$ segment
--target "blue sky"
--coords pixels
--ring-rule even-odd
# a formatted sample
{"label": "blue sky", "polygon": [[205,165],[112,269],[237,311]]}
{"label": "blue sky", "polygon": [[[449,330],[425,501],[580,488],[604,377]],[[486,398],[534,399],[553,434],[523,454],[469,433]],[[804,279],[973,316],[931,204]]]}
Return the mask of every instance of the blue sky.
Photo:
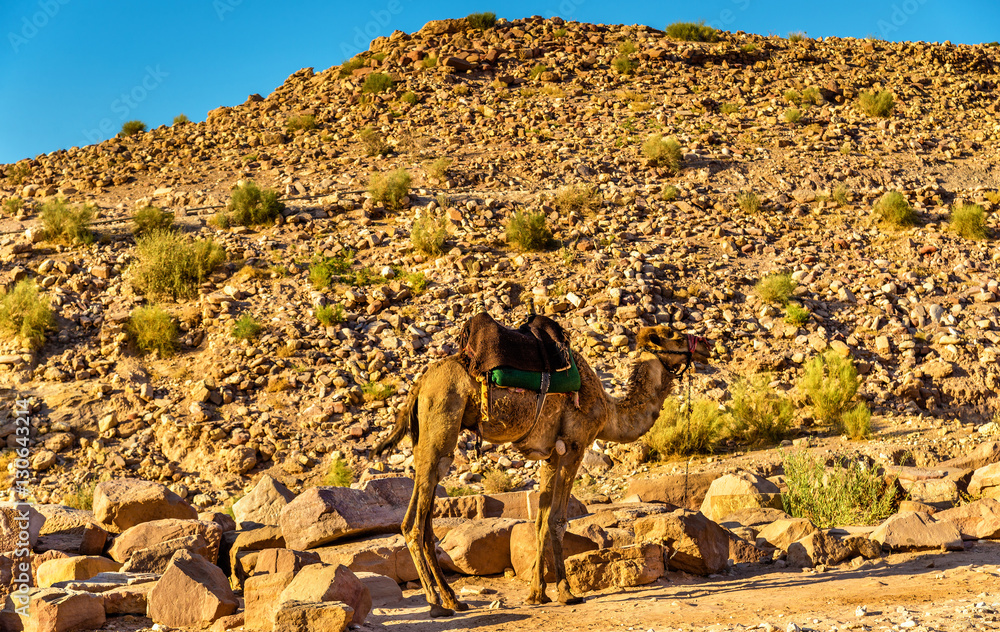
{"label": "blue sky", "polygon": [[374,36],[390,34],[394,30],[415,31],[430,19],[463,16],[476,11],[495,11],[499,17],[554,16],[593,23],[639,23],[661,28],[674,21],[702,20],[721,29],[781,35],[804,30],[810,37],[839,36],[974,43],[1000,39],[1000,7],[995,0],[849,0],[837,3],[767,0],[643,1],[551,0],[462,3],[449,1],[379,0],[346,3],[315,0],[282,3],[265,0],[159,0],[1,0],[0,12],[3,40],[0,44],[0,164],[64,148],[97,142],[116,134],[125,120],[140,119],[152,127],[169,123],[179,112],[198,122],[215,106],[241,104],[250,93],[268,94],[291,74],[302,67],[328,68],[361,51]]}

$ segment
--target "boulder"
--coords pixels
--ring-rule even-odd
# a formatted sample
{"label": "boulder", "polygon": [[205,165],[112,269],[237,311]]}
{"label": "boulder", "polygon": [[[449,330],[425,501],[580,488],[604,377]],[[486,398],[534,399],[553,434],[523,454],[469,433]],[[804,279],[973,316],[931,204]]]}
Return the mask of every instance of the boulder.
{"label": "boulder", "polygon": [[27,503],[0,502],[0,553],[14,551],[22,547],[34,548],[45,522],[45,517],[32,506]]}
{"label": "boulder", "polygon": [[671,513],[651,516],[638,520],[633,527],[637,542],[654,542],[662,544],[667,550],[665,554],[669,561],[669,568],[699,575],[706,575],[718,572],[727,566],[729,547],[729,536],[725,530],[701,513],[679,509]]}
{"label": "boulder", "polygon": [[332,565],[320,564],[307,566],[297,573],[292,581],[281,593],[279,604],[294,602],[320,602],[341,601],[353,608],[353,617],[350,623],[362,626],[371,609],[373,601],[367,588],[350,569],[342,565]]}
{"label": "boulder", "polygon": [[114,533],[119,533],[139,524],[154,520],[169,519],[193,520],[197,518],[197,511],[186,501],[163,485],[150,481],[126,478],[107,481],[99,483],[94,490],[93,507],[95,519],[107,530]]}
{"label": "boulder", "polygon": [[243,581],[253,573],[258,555],[260,551],[273,548],[285,548],[285,541],[278,526],[265,526],[238,532],[231,532],[224,534],[222,550],[228,550],[227,554],[221,555],[220,566],[224,568],[232,578],[234,586],[241,586]]}
{"label": "boulder", "polygon": [[121,568],[121,564],[107,558],[98,556],[76,556],[49,560],[41,564],[35,572],[37,585],[41,587],[48,587],[58,582],[74,580],[86,580],[103,572],[115,572]]}
{"label": "boulder", "polygon": [[184,549],[175,553],[162,577],[148,595],[148,615],[154,622],[173,627],[189,627],[204,628],[219,618],[235,613],[239,603],[222,571],[216,566],[200,555],[193,555]]}
{"label": "boulder", "polygon": [[102,628],[106,620],[103,597],[97,594],[53,588],[43,588],[32,591],[29,597],[30,603],[29,616],[20,616],[20,622],[24,630],[34,632],[69,632],[77,630],[88,630]]}
{"label": "boulder", "polygon": [[820,530],[815,530],[801,538],[788,544],[787,549],[787,561],[790,566],[797,567],[813,567],[817,565],[835,565],[850,557],[857,552],[856,548],[836,537]]}
{"label": "boulder", "polygon": [[208,545],[202,535],[188,535],[158,543],[146,548],[133,551],[121,569],[124,572],[151,573],[162,574],[166,569],[175,552],[179,550],[185,550],[193,554],[200,555],[211,561],[211,556]]}
{"label": "boulder", "polygon": [[281,511],[290,502],[295,499],[295,494],[280,482],[265,473],[257,483],[251,492],[233,504],[232,508],[236,523],[250,522],[265,525],[278,525]]}
{"label": "boulder", "polygon": [[880,544],[883,549],[892,550],[930,549],[963,550],[962,538],[957,526],[950,522],[938,522],[930,515],[920,512],[894,514],[875,529],[869,538]]}
{"label": "boulder", "polygon": [[419,576],[402,534],[392,536],[381,536],[344,543],[328,547],[322,547],[314,550],[325,564],[341,564],[356,572],[369,572],[384,575],[399,583],[417,580]]}
{"label": "boulder", "polygon": [[632,480],[624,494],[626,498],[634,497],[643,502],[654,502],[665,503],[680,507],[696,510],[700,508],[712,483],[718,477],[716,472],[701,472],[699,473],[665,475],[653,478]]}
{"label": "boulder", "polygon": [[787,519],[780,519],[762,528],[757,535],[757,545],[760,546],[765,544],[778,549],[787,550],[789,545],[817,531],[812,522],[804,518],[789,518]]}
{"label": "boulder", "polygon": [[939,512],[934,517],[938,520],[954,523],[964,539],[1000,539],[1000,501],[992,498],[984,498],[968,504]]}
{"label": "boulder", "polygon": [[304,567],[309,565],[322,563],[320,556],[315,552],[310,551],[306,552],[282,548],[263,549],[258,555],[254,568],[254,574],[264,574],[289,572],[296,573]]}
{"label": "boulder", "polygon": [[723,475],[712,482],[702,503],[700,511],[710,520],[719,520],[739,509],[769,507],[782,510],[780,491],[774,483],[747,471],[740,471],[735,473]]}
{"label": "boulder", "polygon": [[281,593],[292,582],[295,572],[288,571],[274,573],[257,575],[247,578],[244,585],[245,609],[245,625],[248,630],[257,630],[265,632],[270,632],[273,628],[274,616]]}
{"label": "boulder", "polygon": [[209,522],[214,522],[219,525],[224,533],[234,531],[238,528],[234,519],[234,518],[227,514],[220,512],[202,512],[198,514],[198,520]]}
{"label": "boulder", "polygon": [[954,458],[938,464],[939,469],[970,469],[975,470],[991,464],[1000,463],[1000,441],[989,441],[980,444],[967,454],[963,456]]}
{"label": "boulder", "polygon": [[483,575],[502,574],[504,570],[511,567],[510,541],[512,528],[521,521],[504,518],[488,518],[480,520],[471,521],[449,531],[439,545],[443,555],[439,557],[444,566],[456,572],[468,575]]}
{"label": "boulder", "polygon": [[782,510],[768,507],[764,508],[753,507],[736,510],[718,521],[720,525],[728,528],[732,528],[736,526],[755,527],[765,526],[782,519],[789,519],[792,517]]}
{"label": "boulder", "polygon": [[983,496],[996,499],[1000,499],[1000,463],[994,463],[979,468],[974,471],[969,481],[968,490],[971,495],[976,496]]}
{"label": "boulder", "polygon": [[644,585],[656,581],[664,573],[664,550],[659,544],[645,543],[622,548],[593,550],[569,557],[565,560],[567,578],[573,591],[578,594],[608,588],[618,588]]}
{"label": "boulder", "polygon": [[[434,516],[440,518],[463,518],[467,519],[504,518],[533,521],[537,518],[540,495],[538,491],[521,491],[482,495],[475,495],[455,497],[437,497],[435,501]],[[571,519],[588,513],[586,508],[576,497],[570,496],[567,506],[567,517]],[[404,508],[409,500],[403,503]]]}
{"label": "boulder", "polygon": [[39,534],[44,535],[56,533],[73,533],[78,534],[83,532],[87,526],[100,527],[94,516],[92,511],[83,510],[55,504],[34,504],[33,507],[44,516],[45,522]]}
{"label": "boulder", "polygon": [[587,525],[595,525],[604,529],[619,528],[629,528],[636,520],[651,515],[669,513],[679,508],[675,506],[657,503],[624,502],[590,506],[591,513],[571,520],[568,529],[572,531],[578,531]]}
{"label": "boulder", "polygon": [[161,519],[141,523],[126,530],[116,537],[109,550],[109,555],[117,561],[124,563],[138,550],[150,548],[167,541],[187,536],[200,536],[206,541],[208,554],[204,557],[213,563],[217,562],[223,531],[217,523],[197,520]]}
{"label": "boulder", "polygon": [[115,587],[100,593],[104,599],[105,612],[108,616],[129,614],[145,616],[148,608],[148,595],[155,585],[155,581]]}
{"label": "boulder", "polygon": [[[518,578],[529,582],[537,553],[535,525],[529,522],[520,522],[512,528],[510,542],[510,554],[512,566]],[[563,540],[563,559],[589,551],[599,549],[596,542],[567,530]],[[544,560],[546,581],[555,581],[554,557],[550,547]]]}
{"label": "boulder", "polygon": [[366,572],[356,572],[355,574],[362,583],[368,588],[372,603],[372,608],[377,607],[382,608],[395,606],[404,599],[403,594],[398,584],[390,578],[384,575]]}
{"label": "boulder", "polygon": [[314,602],[308,602],[291,601],[281,603],[274,615],[274,629],[284,632],[314,632],[320,630],[324,632],[340,632],[346,629],[357,616],[352,607],[340,601]]}

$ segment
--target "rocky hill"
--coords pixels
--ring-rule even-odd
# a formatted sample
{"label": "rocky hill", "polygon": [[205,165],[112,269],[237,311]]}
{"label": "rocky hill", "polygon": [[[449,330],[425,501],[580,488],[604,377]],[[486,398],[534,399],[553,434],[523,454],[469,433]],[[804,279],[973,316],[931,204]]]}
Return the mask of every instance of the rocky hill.
{"label": "rocky hill", "polygon": [[[0,199],[24,198],[24,208],[0,221],[4,279],[35,278],[57,310],[57,328],[36,351],[11,338],[0,355],[6,399],[30,398],[34,427],[31,494],[39,502],[59,502],[104,478],[136,477],[163,482],[202,510],[220,509],[267,471],[296,491],[322,480],[338,457],[362,471],[368,448],[387,430],[406,390],[427,363],[454,352],[459,327],[481,308],[510,324],[522,321],[530,303],[560,318],[611,391],[621,386],[635,332],[645,323],[663,323],[711,338],[718,356],[691,379],[694,393],[725,404],[736,377],[769,370],[774,387],[796,396],[804,361],[830,348],[853,357],[864,379],[859,396],[872,408],[876,438],[849,446],[887,464],[906,453],[920,466],[957,456],[988,437],[1000,379],[997,253],[993,240],[964,238],[949,227],[950,209],[966,201],[985,208],[987,230],[997,231],[1000,48],[845,39],[800,40],[728,32],[712,43],[676,41],[648,26],[607,26],[528,17],[474,30],[463,20],[433,21],[416,33],[379,38],[356,60],[320,72],[299,69],[271,94],[209,112],[206,122],[178,124],[7,165]],[[124,326],[133,309],[147,301],[133,287],[134,240],[129,224],[134,211],[151,204],[172,211],[183,230],[223,245],[228,256],[193,300],[163,304],[182,325],[182,347],[174,357],[139,356],[126,340]],[[273,227],[222,229],[210,222],[239,180],[279,189],[287,206]],[[55,196],[98,207],[95,244],[73,248],[38,239],[39,209]],[[484,469],[498,467],[530,489],[535,465],[492,445],[480,456],[461,445],[452,476],[475,488]],[[521,251],[505,242],[506,221],[516,210],[543,211],[559,245],[544,252]],[[640,469],[635,454],[608,449],[588,456],[595,497],[621,495],[627,478],[603,475],[613,465],[630,476]],[[790,273],[808,320],[790,325],[782,309],[758,299],[753,286],[774,271]],[[353,253],[352,269],[380,282],[317,289],[309,280],[310,261]],[[440,257],[414,250],[409,237],[415,217],[437,213],[446,218],[450,236]],[[408,171],[413,185],[399,208],[385,208],[365,193],[372,175]],[[917,225],[899,230],[881,224],[873,207],[888,190],[900,191],[918,215]],[[641,147],[653,135],[677,138],[684,157],[677,171],[652,159]],[[886,118],[862,112],[860,94],[891,91],[896,105]],[[264,326],[254,341],[233,339],[234,320],[248,313]],[[796,437],[821,441],[830,434],[801,408]],[[778,458],[730,442],[714,460]],[[316,306],[340,304],[344,320],[329,327],[316,322]],[[381,467],[405,473],[410,454],[404,449]],[[373,89],[378,72],[392,77],[387,90]],[[15,446],[14,425],[7,423],[0,437]]]}

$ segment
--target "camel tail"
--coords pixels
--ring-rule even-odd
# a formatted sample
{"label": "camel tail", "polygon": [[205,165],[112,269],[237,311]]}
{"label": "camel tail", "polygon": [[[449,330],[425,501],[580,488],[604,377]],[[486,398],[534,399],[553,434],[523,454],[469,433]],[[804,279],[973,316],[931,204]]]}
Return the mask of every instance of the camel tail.
{"label": "camel tail", "polygon": [[396,424],[391,433],[372,448],[369,454],[370,459],[379,457],[399,443],[408,432],[415,447],[418,441],[419,429],[417,414],[417,409],[419,386],[419,381],[411,389],[402,407],[396,413]]}

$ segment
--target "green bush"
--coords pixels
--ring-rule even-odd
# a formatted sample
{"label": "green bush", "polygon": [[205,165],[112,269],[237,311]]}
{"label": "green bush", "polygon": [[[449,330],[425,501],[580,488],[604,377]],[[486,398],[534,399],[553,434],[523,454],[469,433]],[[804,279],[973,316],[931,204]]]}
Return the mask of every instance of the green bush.
{"label": "green bush", "polygon": [[144,122],[137,120],[126,121],[122,126],[121,131],[122,136],[128,137],[147,131],[147,126]]}
{"label": "green bush", "polygon": [[791,400],[770,387],[771,375],[764,373],[738,379],[731,390],[731,400],[727,408],[730,419],[730,431],[733,437],[753,445],[760,445],[778,443],[785,438],[792,424],[794,412],[794,407]]}
{"label": "green bush", "polygon": [[847,205],[849,201],[848,198],[848,190],[845,184],[838,184],[833,189],[831,197],[838,205],[842,207]]}
{"label": "green bush", "polygon": [[842,415],[842,424],[844,433],[850,438],[856,440],[864,439],[870,437],[872,433],[871,417],[871,413],[867,405],[862,402]]}
{"label": "green bush", "polygon": [[422,59],[420,63],[423,68],[428,69],[435,67],[437,65],[438,57],[434,56],[429,56]]}
{"label": "green bush", "polygon": [[649,137],[642,145],[642,153],[650,165],[667,168],[669,172],[676,173],[681,167],[683,156],[681,148],[677,140],[673,137],[664,139],[662,135],[656,134]]}
{"label": "green bush", "polygon": [[185,114],[181,113],[173,118],[172,125],[176,126],[179,125],[190,122],[190,120]]}
{"label": "green bush", "polygon": [[808,321],[810,317],[810,313],[808,309],[806,309],[797,303],[788,303],[786,310],[786,314],[785,318],[786,322],[799,326],[805,325]]}
{"label": "green bush", "polygon": [[344,461],[339,457],[333,460],[326,474],[322,480],[322,486],[331,487],[349,487],[353,480],[355,474],[352,468]]}
{"label": "green bush", "polygon": [[665,185],[662,190],[661,197],[663,200],[668,202],[677,199],[680,193],[680,191],[676,186],[672,185]]}
{"label": "green bush", "polygon": [[3,211],[7,214],[14,216],[18,214],[24,207],[24,200],[17,196],[13,196],[3,201]]}
{"label": "green bush", "polygon": [[95,479],[88,482],[75,484],[72,491],[63,495],[61,500],[61,504],[71,508],[89,511],[93,510],[93,498],[95,489],[98,481]]}
{"label": "green bush", "polygon": [[309,280],[316,289],[325,289],[336,283],[342,282],[344,276],[350,273],[353,260],[353,253],[348,250],[345,254],[336,256],[315,259],[309,267]]}
{"label": "green bush", "polygon": [[11,184],[16,185],[21,185],[33,176],[31,168],[25,161],[11,166],[10,166],[6,173],[6,177],[10,180]]}
{"label": "green bush", "polygon": [[774,273],[761,279],[755,286],[754,290],[756,295],[762,302],[774,304],[786,305],[793,293],[797,283],[792,279],[790,274],[786,273]]}
{"label": "green bush", "polygon": [[351,76],[354,71],[364,66],[366,62],[361,56],[357,56],[341,64],[338,73],[339,78],[345,78]]}
{"label": "green bush", "polygon": [[725,420],[716,403],[707,399],[697,399],[693,401],[689,414],[685,410],[685,406],[678,397],[668,397],[665,401],[656,422],[643,438],[655,456],[661,459],[665,459],[673,455],[685,455],[711,453],[724,435],[725,429]]}
{"label": "green bush", "polygon": [[628,55],[622,54],[614,58],[612,65],[615,71],[620,75],[627,76],[633,75],[637,67],[637,63],[630,59]]}
{"label": "green bush", "polygon": [[445,180],[447,177],[449,168],[452,163],[452,159],[447,157],[442,157],[435,160],[428,166],[427,171],[431,177],[441,181]]}
{"label": "green bush", "polygon": [[415,92],[411,91],[406,91],[400,98],[401,101],[410,105],[415,105],[419,102],[419,98]]}
{"label": "green bush", "polygon": [[178,346],[179,331],[177,325],[168,312],[157,306],[146,306],[137,308],[132,312],[127,327],[128,336],[142,354],[156,352],[161,358],[170,357],[175,353]]}
{"label": "green bush", "polygon": [[483,12],[469,14],[466,19],[469,26],[479,30],[485,30],[495,26],[497,18],[495,12]]}
{"label": "green bush", "polygon": [[784,112],[783,116],[783,120],[787,123],[792,124],[796,124],[800,122],[802,118],[802,113],[800,109],[794,108],[790,108]]}
{"label": "green bush", "polygon": [[153,231],[159,231],[170,230],[173,226],[173,214],[156,207],[151,206],[147,206],[135,212],[132,219],[133,223],[133,232],[134,236],[139,237]]}
{"label": "green bush", "polygon": [[136,242],[136,262],[132,268],[132,286],[139,292],[149,297],[158,298],[168,297],[174,300],[196,296],[198,287],[212,271],[225,260],[225,251],[210,240],[189,241],[177,232],[158,230],[143,235]]}
{"label": "green bush", "polygon": [[317,128],[317,123],[314,115],[301,115],[290,117],[286,123],[286,129],[289,133],[301,130],[312,130]]}
{"label": "green bush", "polygon": [[40,216],[46,240],[53,242],[71,244],[89,244],[94,241],[94,237],[89,227],[96,209],[90,205],[84,205],[71,208],[62,198],[45,203],[42,207]]}
{"label": "green bush", "polygon": [[969,239],[984,239],[988,236],[984,210],[981,206],[974,204],[959,204],[953,208],[950,218],[950,224],[951,228],[956,234]]}
{"label": "green bush", "polygon": [[511,476],[501,469],[488,469],[483,474],[483,488],[486,493],[495,494],[508,492],[514,490],[515,486]]}
{"label": "green bush", "polygon": [[344,321],[344,309],[343,305],[338,303],[334,305],[329,305],[317,306],[315,311],[316,313],[317,321],[326,326],[330,326]]}
{"label": "green bush", "polygon": [[380,174],[374,174],[369,181],[368,191],[375,203],[394,209],[401,207],[403,198],[407,196],[412,178],[407,171],[401,168],[386,175]]}
{"label": "green bush", "polygon": [[888,481],[874,469],[859,462],[845,462],[842,458],[835,459],[833,467],[827,467],[822,459],[803,452],[783,455],[784,475],[788,490],[782,496],[784,510],[790,515],[809,519],[819,528],[830,528],[840,526],[874,525],[879,524],[894,513],[897,506],[895,481]]}
{"label": "green bush", "polygon": [[856,369],[852,360],[834,351],[828,351],[824,355],[815,357],[806,364],[800,386],[813,408],[813,415],[818,423],[831,425],[839,433],[843,428],[843,418],[858,390],[860,383]]}
{"label": "green bush", "polygon": [[44,342],[46,332],[54,327],[54,315],[47,299],[42,296],[36,283],[32,280],[21,279],[11,291],[0,294],[0,329],[9,339],[18,338],[31,348],[41,347]]}
{"label": "green bush", "polygon": [[903,195],[897,191],[889,191],[883,195],[875,205],[873,210],[883,225],[895,228],[903,228],[915,225],[917,221],[917,214]]}
{"label": "green bush", "polygon": [[233,190],[226,211],[226,219],[230,225],[251,226],[269,224],[273,223],[285,207],[283,203],[278,200],[278,192],[271,189],[263,190],[250,179],[237,186]]}
{"label": "green bush", "polygon": [[861,92],[858,99],[858,105],[862,112],[869,116],[883,118],[888,118],[891,114],[894,107],[894,98],[892,93],[888,91],[881,91],[877,93],[867,92]]}
{"label": "green bush", "polygon": [[568,215],[572,213],[585,214],[598,211],[603,203],[603,197],[598,188],[584,185],[562,187],[555,195],[554,205],[561,215]]}
{"label": "green bush", "polygon": [[566,36],[568,32],[569,31],[565,28],[560,28],[553,31],[553,36],[557,38],[561,38]]}
{"label": "green bush", "polygon": [[749,191],[744,191],[737,194],[736,199],[737,204],[741,211],[747,214],[756,214],[760,209],[762,204],[760,198],[756,193]]}
{"label": "green bush", "polygon": [[735,104],[726,102],[720,105],[719,112],[724,115],[729,115],[734,114],[740,111],[740,107]]}
{"label": "green bush", "polygon": [[374,72],[367,75],[362,86],[362,93],[383,93],[393,88],[393,80],[388,74],[379,72]]}
{"label": "green bush", "polygon": [[521,210],[517,210],[509,219],[506,228],[506,241],[524,251],[538,251],[546,249],[553,242],[553,236],[546,224],[545,214],[541,212],[534,213]]}
{"label": "green bush", "polygon": [[688,22],[678,22],[668,25],[666,31],[667,36],[673,39],[685,41],[714,42],[718,40],[718,31],[710,26],[705,25],[702,20],[696,23]]}
{"label": "green bush", "polygon": [[435,256],[442,254],[444,245],[448,237],[448,223],[445,217],[434,217],[428,214],[423,214],[413,222],[410,238],[411,243],[415,249],[428,255]]}
{"label": "green bush", "polygon": [[788,35],[788,40],[792,42],[800,42],[806,39],[806,32],[798,31],[796,32],[790,32]]}
{"label": "green bush", "polygon": [[232,333],[233,337],[240,340],[251,340],[257,337],[263,328],[261,324],[249,313],[243,313],[235,323]]}
{"label": "green bush", "polygon": [[536,80],[542,73],[547,71],[548,67],[544,64],[539,63],[535,65],[532,69],[529,74],[529,79]]}
{"label": "green bush", "polygon": [[368,382],[360,386],[365,401],[379,401],[384,400],[393,395],[396,391],[396,384],[381,382]]}
{"label": "green bush", "polygon": [[359,132],[359,136],[367,156],[376,156],[388,154],[391,149],[380,132],[369,126],[364,128]]}

